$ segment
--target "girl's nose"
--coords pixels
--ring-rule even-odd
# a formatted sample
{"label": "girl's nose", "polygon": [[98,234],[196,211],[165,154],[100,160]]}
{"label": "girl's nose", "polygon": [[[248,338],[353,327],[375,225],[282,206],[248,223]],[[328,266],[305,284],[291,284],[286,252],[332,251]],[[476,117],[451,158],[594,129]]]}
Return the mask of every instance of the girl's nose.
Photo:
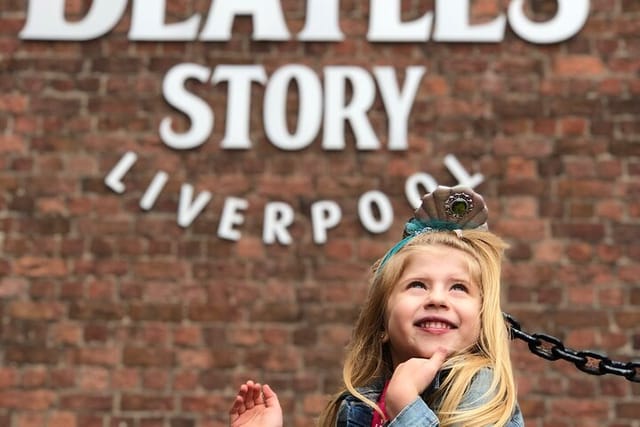
{"label": "girl's nose", "polygon": [[447,295],[445,289],[437,286],[432,286],[428,293],[425,301],[425,305],[429,307],[446,307],[448,304]]}

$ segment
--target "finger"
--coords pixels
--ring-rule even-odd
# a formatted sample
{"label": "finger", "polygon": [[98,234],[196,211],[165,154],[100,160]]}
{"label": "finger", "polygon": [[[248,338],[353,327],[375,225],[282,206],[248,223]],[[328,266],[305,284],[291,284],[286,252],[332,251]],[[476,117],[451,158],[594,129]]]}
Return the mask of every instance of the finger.
{"label": "finger", "polygon": [[238,397],[242,403],[246,398],[248,389],[246,385],[244,384],[242,385],[241,385],[238,391],[236,398],[237,401]]}
{"label": "finger", "polygon": [[254,389],[255,394],[254,399],[254,403],[257,405],[262,405],[265,403],[263,393],[263,388],[264,387],[259,384],[255,385],[257,386],[255,390]]}
{"label": "finger", "polygon": [[243,392],[243,396],[245,400],[245,401],[250,400],[252,399],[253,389],[253,388],[255,384],[252,380],[248,380],[241,388]]}
{"label": "finger", "polygon": [[259,383],[254,384],[253,393],[254,404],[258,405],[259,404],[263,403],[262,394],[262,385]]}
{"label": "finger", "polygon": [[279,404],[278,398],[276,393],[272,390],[268,384],[263,385],[263,392],[264,396],[265,404],[267,407],[271,407],[278,406]]}
{"label": "finger", "polygon": [[238,390],[237,397],[238,397],[242,400],[245,400],[247,395],[248,389],[247,385],[246,384],[242,384],[239,388]]}
{"label": "finger", "polygon": [[253,387],[252,387],[248,389],[247,396],[244,402],[246,409],[252,409],[254,406],[253,391]]}
{"label": "finger", "polygon": [[434,353],[429,360],[432,364],[432,366],[436,366],[439,369],[443,364],[448,354],[449,353],[447,349],[443,347],[438,347]]}
{"label": "finger", "polygon": [[247,396],[247,399],[245,403],[247,407],[247,409],[252,409],[256,404],[257,406],[261,392],[261,385],[258,383],[252,383],[252,385],[249,389]]}
{"label": "finger", "polygon": [[245,412],[244,402],[242,397],[237,395],[232,406],[229,412],[230,416],[231,416],[232,420],[236,418],[240,415]]}

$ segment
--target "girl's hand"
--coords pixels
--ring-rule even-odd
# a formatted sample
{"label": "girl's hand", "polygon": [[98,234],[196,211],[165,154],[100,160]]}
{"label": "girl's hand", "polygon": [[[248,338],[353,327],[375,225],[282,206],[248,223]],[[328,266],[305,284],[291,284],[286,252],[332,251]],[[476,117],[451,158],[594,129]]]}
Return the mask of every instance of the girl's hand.
{"label": "girl's hand", "polygon": [[234,402],[229,412],[230,420],[229,427],[283,427],[283,414],[276,394],[266,383],[263,387],[258,383],[252,381],[248,381],[241,385]]}
{"label": "girl's hand", "polygon": [[413,402],[426,388],[433,380],[443,364],[448,352],[443,348],[439,348],[429,359],[423,358],[412,358],[398,365],[395,370],[389,383],[386,394],[386,409],[390,419],[393,419],[399,414],[403,408]]}

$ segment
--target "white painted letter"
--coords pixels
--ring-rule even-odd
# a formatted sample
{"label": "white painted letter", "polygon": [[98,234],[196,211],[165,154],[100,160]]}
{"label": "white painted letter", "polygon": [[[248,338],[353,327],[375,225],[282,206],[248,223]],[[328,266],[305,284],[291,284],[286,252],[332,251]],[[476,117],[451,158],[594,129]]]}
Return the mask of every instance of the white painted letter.
{"label": "white painted letter", "polygon": [[[267,137],[277,147],[283,150],[299,150],[308,146],[318,134],[322,119],[322,88],[319,80],[310,68],[300,65],[289,65],[281,68],[272,75],[265,93],[263,113],[265,130]],[[297,82],[299,104],[297,129],[294,135],[290,135],[287,124],[287,112],[288,90],[293,79]]]}
{"label": "white painted letter", "polygon": [[533,43],[548,44],[560,42],[568,39],[575,35],[582,29],[586,22],[589,14],[590,6],[590,0],[557,0],[557,14],[552,20],[543,23],[530,21],[524,13],[524,0],[512,0],[508,10],[508,16],[510,25],[514,32],[523,39]]}
{"label": "white painted letter", "polygon": [[165,21],[166,0],[133,0],[131,26],[129,34],[129,39],[139,41],[187,41],[196,39],[200,18],[199,14],[195,14],[185,21],[176,23],[166,24]]}
{"label": "white painted letter", "polygon": [[397,83],[395,71],[393,67],[374,67],[374,74],[378,83],[387,115],[389,119],[389,127],[388,150],[408,150],[407,135],[408,123],[409,115],[415,99],[419,86],[421,80],[426,70],[425,66],[412,66],[407,69],[404,87],[400,90]]}
{"label": "white painted letter", "polygon": [[232,241],[238,241],[241,237],[241,233],[233,228],[236,225],[241,225],[244,221],[244,217],[241,212],[242,210],[246,210],[249,205],[248,201],[244,199],[229,197],[225,201],[218,228],[217,235],[221,238]]}
{"label": "white painted letter", "polygon": [[292,242],[292,237],[286,228],[293,223],[294,217],[294,212],[291,205],[281,202],[266,203],[264,214],[263,237],[263,242],[267,244],[272,244],[277,241],[284,245],[290,245]]}
{"label": "white painted letter", "polygon": [[[380,148],[380,143],[375,134],[367,117],[367,112],[371,107],[375,99],[375,83],[369,74],[360,67],[350,66],[331,66],[325,68],[325,77],[326,81],[325,94],[323,148],[327,150],[340,150],[345,148],[345,121],[349,121],[355,136],[357,148],[361,150],[374,150]],[[347,80],[349,80],[353,89],[352,98],[349,105],[345,105]]]}
{"label": "white painted letter", "polygon": [[401,20],[401,0],[371,0],[370,5],[370,9],[369,30],[367,36],[368,40],[374,42],[424,42],[429,40],[433,18],[433,12],[428,12],[419,19],[409,22],[403,23]]}
{"label": "white painted letter", "polygon": [[458,181],[458,185],[466,186],[472,188],[473,188],[483,182],[484,178],[482,174],[477,173],[472,176],[470,176],[461,163],[457,159],[454,155],[450,154],[444,157],[444,161],[445,165]]}
{"label": "white painted letter", "polygon": [[504,37],[506,22],[506,18],[502,13],[491,22],[481,24],[471,25],[470,20],[469,0],[436,0],[436,23],[433,37],[435,41],[448,42],[500,42]]}
{"label": "white painted letter", "polygon": [[180,193],[177,220],[179,225],[184,228],[188,227],[195,219],[211,199],[212,195],[210,192],[206,191],[201,192],[193,202],[194,187],[189,184],[183,184]]}
{"label": "white painted letter", "polygon": [[279,0],[213,0],[207,20],[200,36],[201,41],[228,41],[231,37],[232,26],[235,15],[251,15],[253,22],[253,39],[275,41],[289,40],[290,36]]}
{"label": "white painted letter", "polygon": [[306,19],[304,28],[298,35],[298,39],[304,41],[340,41],[344,40],[344,35],[341,31],[339,25],[339,0],[307,0],[307,6],[305,15]]}
{"label": "white painted letter", "polygon": [[80,41],[93,39],[102,36],[114,27],[122,16],[127,6],[127,0],[93,0],[87,14],[81,21],[67,22],[65,18],[65,0],[30,0],[28,10],[26,23],[19,35],[21,39],[42,40],[69,40]]}
{"label": "white painted letter", "polygon": [[215,70],[212,80],[214,84],[228,80],[228,96],[225,134],[220,146],[224,149],[247,149],[251,148],[251,141],[249,135],[251,96],[251,82],[254,81],[263,84],[267,81],[267,76],[263,66],[253,65],[244,66],[220,65]]}
{"label": "white painted letter", "polygon": [[139,204],[142,209],[147,211],[151,209],[155,203],[160,193],[166,184],[170,176],[165,171],[158,171],[154,177],[151,183],[145,192]]}
{"label": "white painted letter", "polygon": [[125,187],[121,180],[137,160],[137,155],[133,152],[129,151],[124,154],[116,165],[106,177],[104,181],[107,186],[117,193],[122,193],[125,191]]}
{"label": "white painted letter", "polygon": [[169,147],[180,150],[195,148],[203,144],[212,132],[214,125],[214,116],[208,104],[201,99],[187,91],[184,86],[185,81],[192,78],[204,83],[209,79],[210,69],[196,64],[187,63],[174,66],[166,75],[163,81],[163,95],[166,101],[175,108],[183,112],[189,117],[191,124],[190,130],[182,134],[174,132],[172,128],[172,118],[166,117],[162,120],[159,127],[159,133],[162,141]]}
{"label": "white painted letter", "polygon": [[[408,178],[405,184],[405,196],[410,205],[414,210],[421,206],[422,200],[422,196],[427,193],[434,191],[437,187],[437,183],[431,175],[424,173],[416,173]],[[421,188],[425,190],[427,191],[421,191]]]}
{"label": "white painted letter", "polygon": [[[393,209],[389,200],[386,195],[378,191],[369,191],[361,196],[358,202],[358,211],[360,220],[364,227],[371,233],[378,234],[385,232],[390,228],[393,222]],[[373,205],[377,206],[379,220],[373,211]]]}
{"label": "white painted letter", "polygon": [[342,217],[342,213],[338,204],[333,201],[320,201],[315,203],[311,207],[311,217],[313,229],[313,239],[316,244],[324,244],[327,240],[327,230],[336,226],[340,221]]}

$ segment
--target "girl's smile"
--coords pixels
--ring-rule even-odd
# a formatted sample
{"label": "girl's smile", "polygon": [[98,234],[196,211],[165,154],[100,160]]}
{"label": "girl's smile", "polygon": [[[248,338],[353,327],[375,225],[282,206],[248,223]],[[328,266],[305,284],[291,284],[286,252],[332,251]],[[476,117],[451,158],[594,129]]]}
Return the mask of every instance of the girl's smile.
{"label": "girl's smile", "polygon": [[417,327],[421,328],[427,332],[434,334],[442,334],[457,328],[457,326],[450,323],[447,319],[438,317],[431,316],[414,323]]}
{"label": "girl's smile", "polygon": [[477,263],[470,255],[460,250],[441,245],[436,245],[418,250],[410,255],[403,273],[391,292],[385,312],[386,328],[394,366],[414,357],[429,358],[438,347],[445,347],[450,353],[462,350],[475,344],[479,338],[482,297],[480,288],[472,273],[480,271]]}

